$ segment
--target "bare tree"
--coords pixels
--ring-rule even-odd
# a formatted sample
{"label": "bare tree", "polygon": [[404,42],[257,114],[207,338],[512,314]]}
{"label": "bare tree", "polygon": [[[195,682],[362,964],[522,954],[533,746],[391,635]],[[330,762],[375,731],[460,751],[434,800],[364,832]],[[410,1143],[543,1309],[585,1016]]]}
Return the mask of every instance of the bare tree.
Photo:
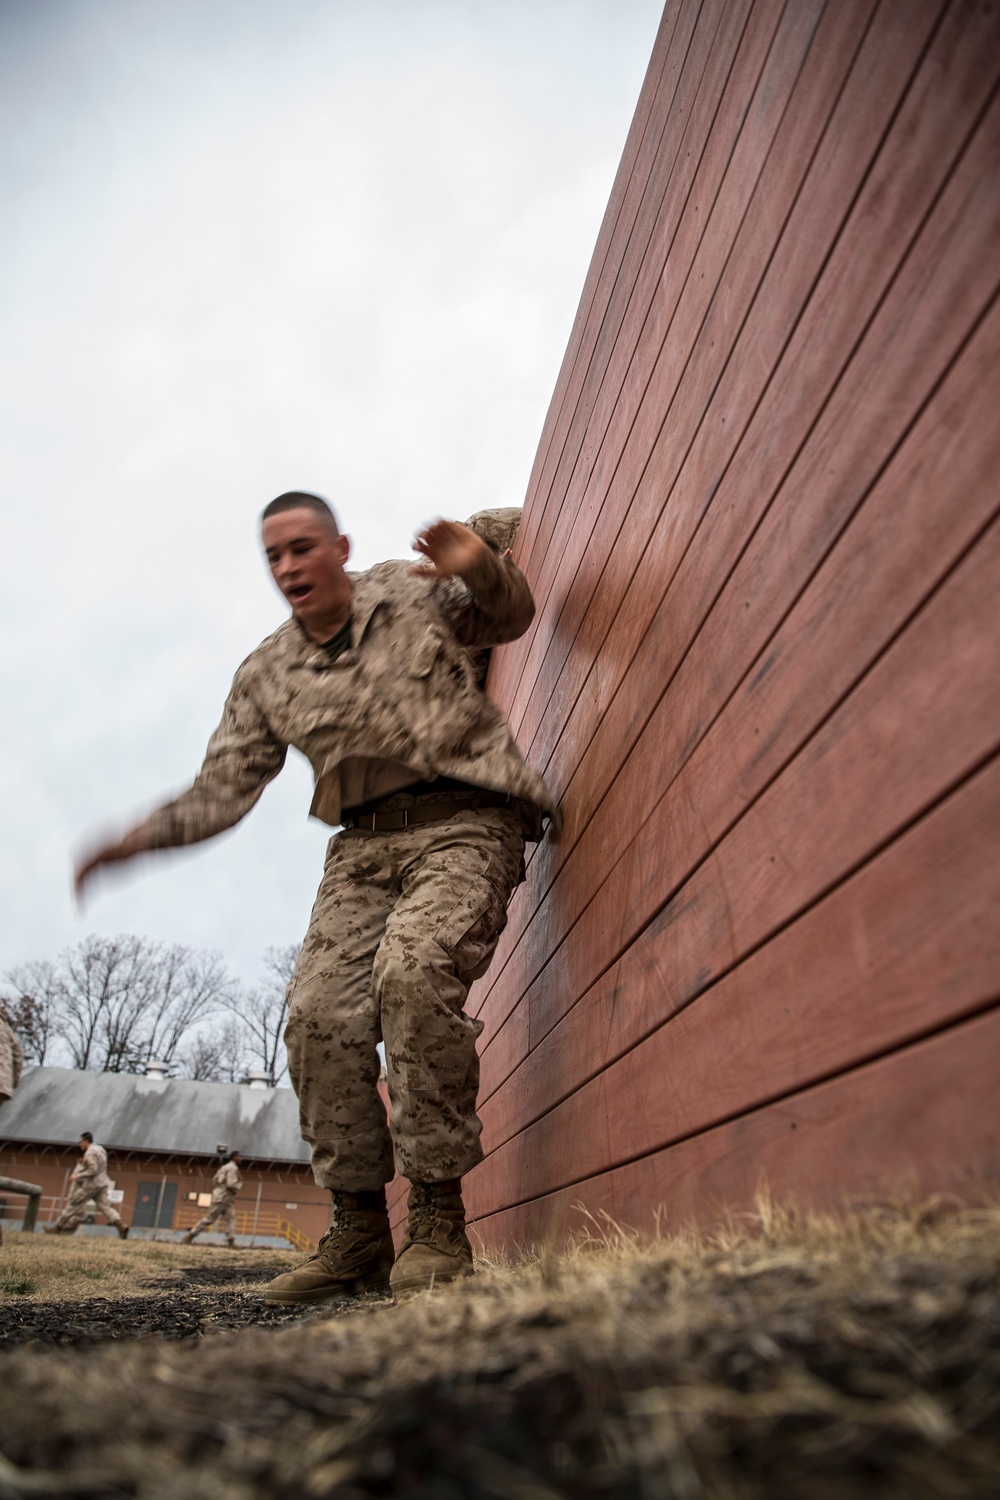
{"label": "bare tree", "polygon": [[8,992],[0,996],[0,1010],[20,1040],[26,1063],[44,1064],[62,994],[61,982],[54,965],[47,960],[22,965],[7,976]]}
{"label": "bare tree", "polygon": [[142,1040],[138,1049],[142,1067],[153,1058],[171,1063],[176,1058],[181,1042],[199,1022],[220,1008],[234,991],[234,984],[227,974],[220,955],[215,953],[198,952],[176,945],[151,954],[154,983],[142,1024]]}
{"label": "bare tree", "polygon": [[229,1083],[243,1082],[251,1066],[251,1060],[245,1028],[238,1016],[230,1015],[219,1023],[197,1035],[177,1057],[182,1076],[199,1081]]}
{"label": "bare tree", "polygon": [[60,960],[64,978],[64,997],[56,1029],[66,1045],[75,1068],[117,1072],[135,1070],[139,1062],[141,1020],[154,998],[150,945],[134,935],[107,939],[92,934],[74,948],[65,950]]}
{"label": "bare tree", "polygon": [[[0,995],[0,1001],[32,1061],[43,1062],[55,1036],[74,1068],[116,1072],[142,1071],[152,1059],[174,1064],[183,1076],[206,1081],[237,1082],[258,1068],[278,1083],[288,1074],[282,1037],[287,1013],[287,990],[299,950],[292,946],[266,949],[263,981],[255,987],[242,987],[229,977],[220,956],[130,935],[108,938],[92,935],[60,954],[58,961],[28,963],[7,975],[12,993]],[[224,1018],[212,1025],[204,1024],[220,1013]]]}
{"label": "bare tree", "polygon": [[34,1025],[32,1055],[42,1061],[52,1036],[59,1038],[72,1065],[81,1069],[118,1072],[139,1071],[154,1057],[172,1062],[184,1038],[233,994],[233,985],[218,955],[201,953],[179,946],[168,947],[134,935],[105,938],[92,935],[62,953],[57,961],[32,963],[11,972],[9,979],[21,993],[21,1001],[7,1001],[7,1008],[23,1003],[25,1021]]}
{"label": "bare tree", "polygon": [[275,1084],[279,1083],[287,1074],[287,1060],[282,1039],[287,1013],[287,992],[299,951],[295,946],[269,947],[264,954],[265,978],[260,986],[250,989],[239,989],[221,1002],[240,1019],[246,1034],[253,1065],[269,1074]]}

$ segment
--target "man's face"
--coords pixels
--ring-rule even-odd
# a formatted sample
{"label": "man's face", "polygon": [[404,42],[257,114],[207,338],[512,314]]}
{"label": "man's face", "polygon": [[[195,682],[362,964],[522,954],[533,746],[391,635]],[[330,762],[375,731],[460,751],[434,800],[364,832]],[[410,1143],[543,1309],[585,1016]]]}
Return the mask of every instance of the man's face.
{"label": "man's face", "polygon": [[349,554],[349,542],[345,536],[334,534],[325,519],[307,507],[281,512],[264,520],[262,531],[264,549],[273,578],[295,614],[308,631],[310,624],[323,621],[343,608],[344,600],[349,597],[349,583],[343,570]]}
{"label": "man's face", "polygon": [[80,1137],[79,1146],[81,1153],[85,1153],[91,1143],[86,1138]]}

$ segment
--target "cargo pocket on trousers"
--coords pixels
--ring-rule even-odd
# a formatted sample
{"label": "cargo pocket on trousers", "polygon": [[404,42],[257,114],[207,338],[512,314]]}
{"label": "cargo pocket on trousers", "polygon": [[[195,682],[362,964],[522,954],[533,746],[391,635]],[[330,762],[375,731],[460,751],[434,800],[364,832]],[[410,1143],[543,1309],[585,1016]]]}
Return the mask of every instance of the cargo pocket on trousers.
{"label": "cargo pocket on trousers", "polygon": [[494,883],[483,877],[476,877],[435,933],[434,940],[449,956],[463,982],[470,983],[485,973],[507,921],[506,892],[497,889]]}

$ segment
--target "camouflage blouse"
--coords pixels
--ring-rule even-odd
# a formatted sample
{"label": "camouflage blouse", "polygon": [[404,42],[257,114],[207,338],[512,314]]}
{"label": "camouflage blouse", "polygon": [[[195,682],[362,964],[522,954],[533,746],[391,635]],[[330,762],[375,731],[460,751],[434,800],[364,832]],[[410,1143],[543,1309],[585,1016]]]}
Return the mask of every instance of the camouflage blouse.
{"label": "camouflage blouse", "polygon": [[351,648],[332,661],[292,617],[268,638],[240,666],[199,774],[189,789],[151,815],[143,827],[153,848],[199,842],[231,826],[247,814],[283,766],[288,746],[298,748],[312,764],[315,782],[310,814],[337,826],[343,810],[441,776],[512,795],[521,805],[529,838],[540,838],[543,815],[558,821],[556,806],[542,778],[523,761],[500,710],[481,691],[473,658],[475,651],[517,638],[527,629],[535,611],[529,587],[519,569],[491,546],[470,580],[422,578],[409,562],[386,562],[352,578]]}

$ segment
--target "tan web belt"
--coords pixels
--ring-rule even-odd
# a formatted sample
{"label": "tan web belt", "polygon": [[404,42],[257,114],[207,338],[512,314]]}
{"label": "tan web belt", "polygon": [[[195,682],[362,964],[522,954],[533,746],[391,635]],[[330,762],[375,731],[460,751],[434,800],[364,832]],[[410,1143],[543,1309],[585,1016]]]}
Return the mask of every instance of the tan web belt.
{"label": "tan web belt", "polygon": [[467,794],[456,793],[445,796],[432,795],[415,801],[410,807],[389,811],[345,809],[343,813],[343,827],[373,832],[389,832],[445,819],[465,811],[488,807],[509,807],[512,803],[509,795],[490,791],[471,792]]}

